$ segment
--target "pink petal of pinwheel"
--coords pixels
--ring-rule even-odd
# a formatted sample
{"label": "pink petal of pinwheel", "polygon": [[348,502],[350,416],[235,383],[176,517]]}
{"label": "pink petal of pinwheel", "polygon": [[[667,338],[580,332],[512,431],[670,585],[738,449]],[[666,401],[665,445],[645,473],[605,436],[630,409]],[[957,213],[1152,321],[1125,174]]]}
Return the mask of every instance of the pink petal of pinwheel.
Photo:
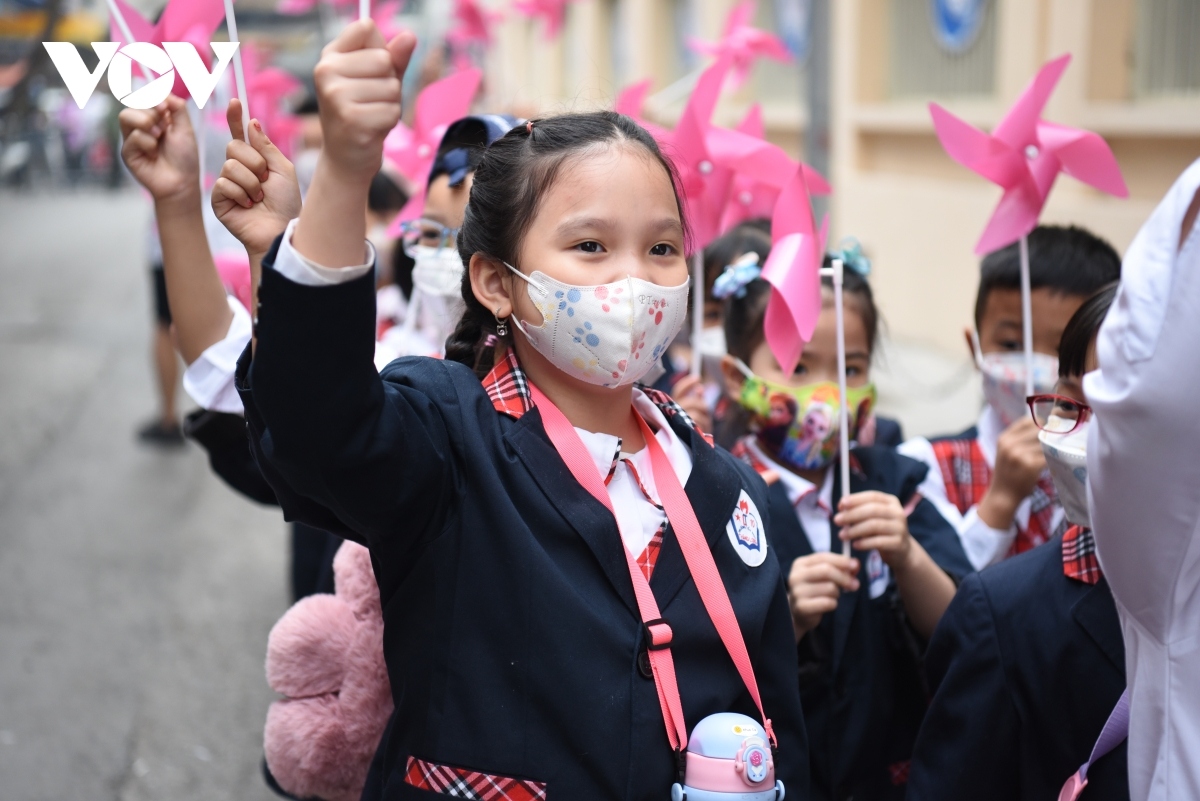
{"label": "pink petal of pinwheel", "polygon": [[1036,143],[1036,126],[1050,96],[1072,58],[1068,53],[1044,65],[1021,94],[1005,116],[993,131],[992,136],[1018,150],[1022,150],[1029,145]]}
{"label": "pink petal of pinwheel", "polygon": [[280,0],[275,9],[282,14],[293,15],[304,14],[316,7],[317,0]]}
{"label": "pink petal of pinwheel", "polygon": [[762,278],[772,286],[763,327],[770,349],[787,375],[792,375],[806,343],[810,341],[821,313],[821,264],[824,257],[824,239],[828,232],[828,217],[817,234],[803,169],[798,169],[779,197],[772,220],[772,247],[762,270]]}
{"label": "pink petal of pinwheel", "polygon": [[761,104],[755,103],[751,107],[739,125],[737,126],[736,130],[747,135],[760,139],[765,139],[765,126],[763,122]]}
{"label": "pink petal of pinwheel", "polygon": [[1031,178],[1005,191],[975,249],[976,254],[983,255],[1007,246],[1027,235],[1036,227],[1045,198],[1038,190]]}
{"label": "pink petal of pinwheel", "polygon": [[[155,26],[149,22],[137,11],[130,6],[123,0],[114,0],[132,34],[137,41],[155,43]],[[110,21],[111,37],[113,41],[117,41],[128,45],[114,17]]]}
{"label": "pink petal of pinwheel", "polygon": [[414,117],[414,125],[417,135],[425,144],[436,148],[446,125],[466,115],[478,89],[483,73],[475,68],[448,76],[427,86],[417,98]]}
{"label": "pink petal of pinwheel", "polygon": [[641,118],[645,100],[652,85],[652,79],[647,79],[624,88],[617,97],[614,104],[614,111],[628,116],[636,120]]}
{"label": "pink petal of pinwheel", "polygon": [[798,233],[812,236],[817,233],[805,175],[803,169],[795,169],[791,179],[784,188],[779,198],[772,217],[772,237],[775,242],[790,234]]}
{"label": "pink petal of pinwheel", "polygon": [[212,35],[224,20],[224,6],[222,0],[170,0],[162,13],[158,26],[163,41],[187,41],[184,37],[187,32],[199,28],[192,35],[206,44],[211,41]]}
{"label": "pink petal of pinwheel", "polygon": [[761,276],[773,286],[763,322],[765,338],[780,366],[788,376],[793,373],[806,343],[811,340],[821,309],[820,271],[821,259],[815,236],[793,233],[775,241]]}
{"label": "pink petal of pinwheel", "polygon": [[406,204],[388,227],[386,234],[389,238],[397,238],[401,236],[403,223],[408,221],[417,219],[422,216],[425,199],[425,183],[421,182],[416,189]]}
{"label": "pink petal of pinwheel", "polygon": [[752,23],[755,14],[756,6],[755,0],[745,0],[732,8],[726,19],[723,38],[728,38],[740,28],[747,27]]}
{"label": "pink petal of pinwheel", "polygon": [[714,43],[699,39],[688,35],[685,40],[686,45],[691,51],[700,55],[716,57],[723,51],[720,43]]}
{"label": "pink petal of pinwheel", "polygon": [[958,118],[934,102],[929,107],[936,133],[943,147],[951,158],[996,184],[1006,188],[1025,179],[1028,173],[1025,154],[1012,148],[1005,143],[981,131]]}
{"label": "pink petal of pinwheel", "polygon": [[457,34],[456,39],[462,42],[478,42],[488,46],[492,43],[491,25],[498,21],[501,15],[487,11],[473,0],[456,0],[454,14],[459,23],[459,28],[452,33]]}
{"label": "pink petal of pinwheel", "polygon": [[1041,147],[1054,153],[1061,163],[1063,172],[1078,180],[1106,193],[1123,198],[1128,197],[1128,190],[1117,162],[1110,148],[1102,137],[1092,132],[1045,122],[1038,122],[1038,137]]}

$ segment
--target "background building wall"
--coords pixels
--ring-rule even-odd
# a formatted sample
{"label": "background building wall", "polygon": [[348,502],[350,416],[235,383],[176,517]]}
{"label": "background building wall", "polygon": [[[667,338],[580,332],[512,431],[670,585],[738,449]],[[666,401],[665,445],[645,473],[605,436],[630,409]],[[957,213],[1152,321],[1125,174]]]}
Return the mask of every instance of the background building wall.
{"label": "background building wall", "polygon": [[[1043,215],[1044,222],[1080,224],[1107,238],[1122,252],[1175,176],[1200,154],[1200,5],[1192,0],[989,0],[977,39],[960,54],[947,53],[935,42],[929,0],[832,0],[832,160],[831,243],[848,234],[858,237],[875,264],[872,280],[893,341],[931,347],[956,358],[965,355],[961,329],[970,324],[978,271],[973,248],[1001,192],[949,159],[936,140],[926,104],[935,99],[974,124],[991,129],[1043,62],[1068,51],[1074,58],[1046,110],[1047,119],[1096,131],[1108,140],[1123,168],[1132,196],[1125,201],[1105,196],[1066,177],[1060,178]],[[678,115],[689,84],[684,77],[705,63],[686,49],[687,36],[717,39],[732,3],[727,0],[580,0],[569,5],[563,37],[547,43],[537,22],[509,13],[488,63],[487,104],[533,114],[607,106],[623,85],[648,77],[654,81],[648,116],[670,124]],[[800,156],[806,128],[803,65],[761,62],[744,88],[726,95],[718,110],[718,121],[733,125],[755,100],[763,104],[769,138]],[[770,28],[784,2],[760,1],[758,24]]]}

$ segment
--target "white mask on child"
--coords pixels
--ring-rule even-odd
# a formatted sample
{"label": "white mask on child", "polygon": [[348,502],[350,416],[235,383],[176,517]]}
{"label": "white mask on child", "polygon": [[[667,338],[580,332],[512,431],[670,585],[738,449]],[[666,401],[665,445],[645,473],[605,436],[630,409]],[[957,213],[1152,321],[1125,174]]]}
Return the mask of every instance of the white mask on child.
{"label": "white mask on child", "polygon": [[[1039,438],[1055,488],[1059,500],[1063,506],[1066,518],[1070,523],[1086,527],[1091,527],[1087,487],[1087,462],[1086,458],[1088,421],[1084,420],[1072,431],[1066,434],[1056,433],[1052,430],[1039,431]],[[1054,428],[1056,421],[1060,421],[1061,428],[1067,428],[1075,421],[1067,421],[1052,415],[1047,424],[1048,428]]]}
{"label": "white mask on child", "polygon": [[[998,415],[1003,426],[1007,427],[1030,414],[1026,398],[1026,361],[1024,352],[1001,352],[982,354],[977,335],[972,331],[972,343],[974,347],[976,363],[981,372],[985,399]],[[1053,392],[1058,377],[1058,361],[1056,357],[1034,352],[1032,358],[1034,394]]]}
{"label": "white mask on child", "polygon": [[714,359],[720,359],[726,355],[727,349],[725,334],[723,327],[718,325],[703,328],[698,338],[698,349],[703,357]]}
{"label": "white mask on child", "polygon": [[527,277],[510,265],[504,265],[527,283],[529,299],[543,316],[543,325],[535,327],[513,317],[514,326],[524,334],[532,346],[560,370],[580,380],[606,387],[625,386],[639,381],[652,369],[686,320],[689,280],[675,287],[664,287],[633,277],[598,286],[574,286],[553,279],[538,270]]}
{"label": "white mask on child", "polygon": [[413,285],[429,296],[452,297],[461,297],[464,266],[457,248],[418,246],[413,251],[415,264],[412,273]]}

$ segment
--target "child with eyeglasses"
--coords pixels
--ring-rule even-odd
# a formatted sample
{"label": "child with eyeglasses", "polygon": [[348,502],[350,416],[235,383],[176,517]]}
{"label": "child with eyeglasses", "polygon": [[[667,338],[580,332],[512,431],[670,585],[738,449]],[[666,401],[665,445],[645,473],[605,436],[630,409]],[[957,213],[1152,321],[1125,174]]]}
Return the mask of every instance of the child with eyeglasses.
{"label": "child with eyeglasses", "polygon": [[[969,798],[981,801],[1056,797],[1067,780],[1089,759],[1106,722],[1126,686],[1122,633],[1113,597],[1096,554],[1087,497],[1087,438],[1094,419],[1083,388],[1083,375],[1097,368],[1096,337],[1116,294],[1114,283],[1087,300],[1068,321],[1059,346],[1059,378],[1053,392],[1028,397],[1027,406],[1070,528],[1045,544],[966,578],[935,632],[925,662],[934,695],[915,747],[907,797],[915,801]],[[1089,765],[1084,800],[1129,798],[1125,746],[1119,743]]]}

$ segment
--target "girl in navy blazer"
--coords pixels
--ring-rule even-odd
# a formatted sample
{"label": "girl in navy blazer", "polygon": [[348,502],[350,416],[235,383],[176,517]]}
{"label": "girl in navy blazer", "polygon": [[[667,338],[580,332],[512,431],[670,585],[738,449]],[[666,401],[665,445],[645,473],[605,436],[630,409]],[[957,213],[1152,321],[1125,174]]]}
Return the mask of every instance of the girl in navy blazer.
{"label": "girl in navy blazer", "polygon": [[[733,450],[769,480],[768,496],[777,558],[787,580],[797,647],[798,675],[810,746],[813,799],[903,799],[911,749],[927,702],[919,666],[925,643],[955,592],[956,580],[972,570],[953,529],[916,490],[926,474],[925,466],[886,447],[855,447],[851,452],[851,487],[844,492],[837,469],[838,427],[837,343],[832,288],[827,278],[818,323],[792,374],[785,374],[764,338],[764,319],[771,286],[744,270],[742,280],[724,283],[730,295],[726,312],[726,386],[743,409],[752,432]],[[868,282],[849,267],[845,274],[845,333],[850,440],[860,440],[863,426],[873,415],[876,391],[868,378],[878,318]],[[853,544],[851,556],[841,554],[844,540]]]}
{"label": "girl in navy blazer", "polygon": [[[379,375],[373,365],[374,295],[361,208],[387,132],[399,118],[400,78],[415,42],[405,33],[386,45],[370,21],[353,23],[327,48],[315,72],[326,142],[306,203],[264,261],[255,341],[241,357],[237,378],[256,458],[287,514],[369,546],[384,609],[386,656],[397,712],[381,747],[373,792],[385,798],[667,798],[681,771],[660,703],[661,651],[671,654],[687,731],[714,712],[737,712],[756,718],[774,735],[773,764],[790,797],[806,798],[808,767],[787,598],[771,546],[765,487],[752,470],[710,445],[674,403],[631,386],[679,328],[686,302],[685,228],[671,168],[647,132],[620,115],[603,113],[559,117],[522,126],[493,145],[479,165],[458,246],[468,270],[462,288],[467,310],[441,361],[413,356],[395,361]],[[699,524],[701,551],[710,555],[735,617],[769,727],[708,613],[680,545],[680,496]],[[565,419],[581,447],[567,461],[546,431],[551,421]],[[573,477],[584,451],[609,497],[594,496]],[[647,584],[663,620],[646,622],[639,588]]]}

